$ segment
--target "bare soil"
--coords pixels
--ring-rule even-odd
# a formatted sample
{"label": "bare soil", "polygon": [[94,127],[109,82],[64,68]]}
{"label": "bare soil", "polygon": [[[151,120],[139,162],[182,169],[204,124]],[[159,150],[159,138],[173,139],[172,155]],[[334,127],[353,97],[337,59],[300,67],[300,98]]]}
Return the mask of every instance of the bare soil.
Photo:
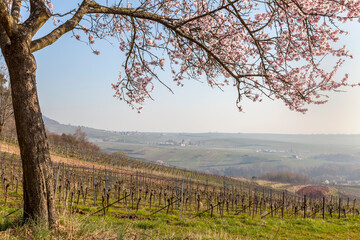
{"label": "bare soil", "polygon": [[296,191],[296,194],[303,195],[305,195],[312,198],[319,198],[326,197],[326,196],[329,192],[330,191],[329,187],[325,186],[305,186]]}

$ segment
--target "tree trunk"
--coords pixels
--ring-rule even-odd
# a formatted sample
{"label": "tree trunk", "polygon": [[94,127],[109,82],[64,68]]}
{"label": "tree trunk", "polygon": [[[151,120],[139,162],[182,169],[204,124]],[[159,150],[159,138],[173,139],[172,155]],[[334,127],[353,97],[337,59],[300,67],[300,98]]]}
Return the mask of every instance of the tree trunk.
{"label": "tree trunk", "polygon": [[13,105],[16,127],[22,162],[23,172],[24,221],[41,221],[51,226],[56,223],[57,217],[54,202],[54,193],[53,172],[51,166],[51,162],[45,130],[37,94],[36,81],[36,62],[34,56],[31,54],[28,41],[21,34],[11,39],[11,45],[3,47],[2,51],[9,71],[12,94]]}

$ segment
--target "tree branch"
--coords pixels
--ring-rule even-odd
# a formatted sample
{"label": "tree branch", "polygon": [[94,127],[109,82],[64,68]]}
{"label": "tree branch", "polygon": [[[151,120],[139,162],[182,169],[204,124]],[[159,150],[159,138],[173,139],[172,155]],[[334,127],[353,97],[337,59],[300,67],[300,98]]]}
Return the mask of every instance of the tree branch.
{"label": "tree branch", "polygon": [[137,18],[152,20],[159,22],[166,22],[165,19],[169,20],[169,18],[166,18],[160,15],[155,14],[147,12],[140,10],[124,8],[110,8],[102,6],[93,1],[84,0],[76,12],[73,17],[47,35],[39,39],[37,39],[31,42],[31,52],[34,52],[54,43],[57,40],[64,34],[74,29],[79,23],[85,14],[90,13],[102,13],[115,14],[127,16],[131,16]]}
{"label": "tree branch", "polygon": [[[137,18],[152,20],[161,24],[168,29],[174,31],[178,35],[197,45],[213,58],[222,67],[235,79],[239,81],[240,78],[245,77],[260,77],[264,75],[260,74],[253,74],[237,75],[229,69],[223,61],[211,51],[208,47],[179,29],[179,25],[172,24],[173,19],[156,14],[147,12],[142,10],[133,9],[125,8],[109,8],[98,4],[93,1],[90,6],[91,7],[88,11],[88,13],[96,13],[115,14]],[[232,3],[234,2],[229,2]]]}
{"label": "tree branch", "polygon": [[15,22],[15,23],[19,23],[19,17],[21,5],[21,2],[23,1],[19,0],[13,0],[13,2],[11,10],[11,14]]}
{"label": "tree branch", "polygon": [[39,50],[47,46],[52,44],[56,41],[64,34],[74,29],[79,23],[83,17],[87,12],[89,6],[89,2],[88,0],[84,0],[72,18],[68,20],[57,28],[47,35],[39,39],[37,39],[31,42],[30,49],[31,47],[31,52],[34,52]]}
{"label": "tree branch", "polygon": [[239,1],[240,0],[236,0],[229,2],[229,3],[218,8],[213,10],[213,11],[208,12],[201,15],[195,16],[197,17],[189,18],[189,19],[178,24],[176,27],[179,27],[184,25],[190,22],[201,18],[212,14],[217,12],[223,9],[225,9],[229,6]]}
{"label": "tree branch", "polygon": [[38,30],[42,27],[51,16],[50,10],[46,7],[45,2],[44,0],[30,0],[30,14],[29,18],[25,21],[23,25],[27,28],[26,29],[30,30],[30,39],[35,35]]}
{"label": "tree branch", "polygon": [[151,20],[161,23],[166,21],[170,21],[170,22],[174,21],[174,19],[153,13],[147,12],[141,9],[124,8],[120,8],[114,7],[110,8],[105,6],[102,6],[93,1],[89,4],[89,8],[87,12],[88,13],[99,13],[110,14],[114,14],[131,17],[144,19]]}
{"label": "tree branch", "polygon": [[0,0],[0,22],[7,35],[10,37],[14,35],[17,31],[17,26],[12,16],[12,15],[9,14],[9,12],[7,4],[5,0]]}

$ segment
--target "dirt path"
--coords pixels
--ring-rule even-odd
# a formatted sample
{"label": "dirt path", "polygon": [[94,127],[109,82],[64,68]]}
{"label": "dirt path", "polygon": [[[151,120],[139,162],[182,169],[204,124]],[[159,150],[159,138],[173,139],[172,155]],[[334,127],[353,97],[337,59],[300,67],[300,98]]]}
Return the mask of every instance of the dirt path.
{"label": "dirt path", "polygon": [[[117,170],[110,167],[106,167],[103,165],[96,163],[92,163],[85,161],[76,159],[68,158],[63,157],[52,154],[51,153],[51,158],[53,162],[58,163],[64,163],[75,166],[81,167],[92,168],[94,165],[95,169],[105,169],[105,168],[109,169]],[[20,152],[19,147],[11,145],[5,144],[7,143],[0,142],[0,151],[6,152],[12,154],[20,155]]]}

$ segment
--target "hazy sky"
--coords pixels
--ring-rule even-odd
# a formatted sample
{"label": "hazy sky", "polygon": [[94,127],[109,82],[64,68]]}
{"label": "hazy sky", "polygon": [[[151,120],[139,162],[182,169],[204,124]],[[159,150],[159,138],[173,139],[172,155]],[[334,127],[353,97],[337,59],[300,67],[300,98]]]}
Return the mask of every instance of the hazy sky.
{"label": "hazy sky", "polygon": [[[304,134],[321,133],[333,133],[360,134],[360,87],[343,89],[347,92],[331,94],[330,100],[326,105],[309,106],[309,110],[305,115],[291,111],[280,101],[266,100],[262,103],[242,102],[244,112],[239,113],[235,105],[236,97],[236,91],[230,87],[223,92],[217,89],[211,89],[207,84],[194,81],[186,81],[183,88],[173,86],[171,76],[166,72],[159,72],[160,78],[171,86],[175,94],[170,93],[166,88],[157,83],[153,96],[155,101],[149,100],[145,103],[143,111],[139,114],[124,103],[112,97],[114,93],[110,84],[116,82],[124,57],[116,45],[112,46],[105,42],[95,45],[96,49],[102,51],[99,56],[94,55],[87,45],[77,41],[68,34],[54,44],[34,54],[38,64],[37,76],[39,96],[43,114],[62,123],[87,126],[101,129],[121,131],[181,132],[229,132],[264,133],[300,133]],[[360,49],[358,45],[360,23],[345,26],[350,30],[351,34],[343,40],[354,55],[354,59],[346,62],[340,72],[349,73],[351,82],[360,82]]]}

